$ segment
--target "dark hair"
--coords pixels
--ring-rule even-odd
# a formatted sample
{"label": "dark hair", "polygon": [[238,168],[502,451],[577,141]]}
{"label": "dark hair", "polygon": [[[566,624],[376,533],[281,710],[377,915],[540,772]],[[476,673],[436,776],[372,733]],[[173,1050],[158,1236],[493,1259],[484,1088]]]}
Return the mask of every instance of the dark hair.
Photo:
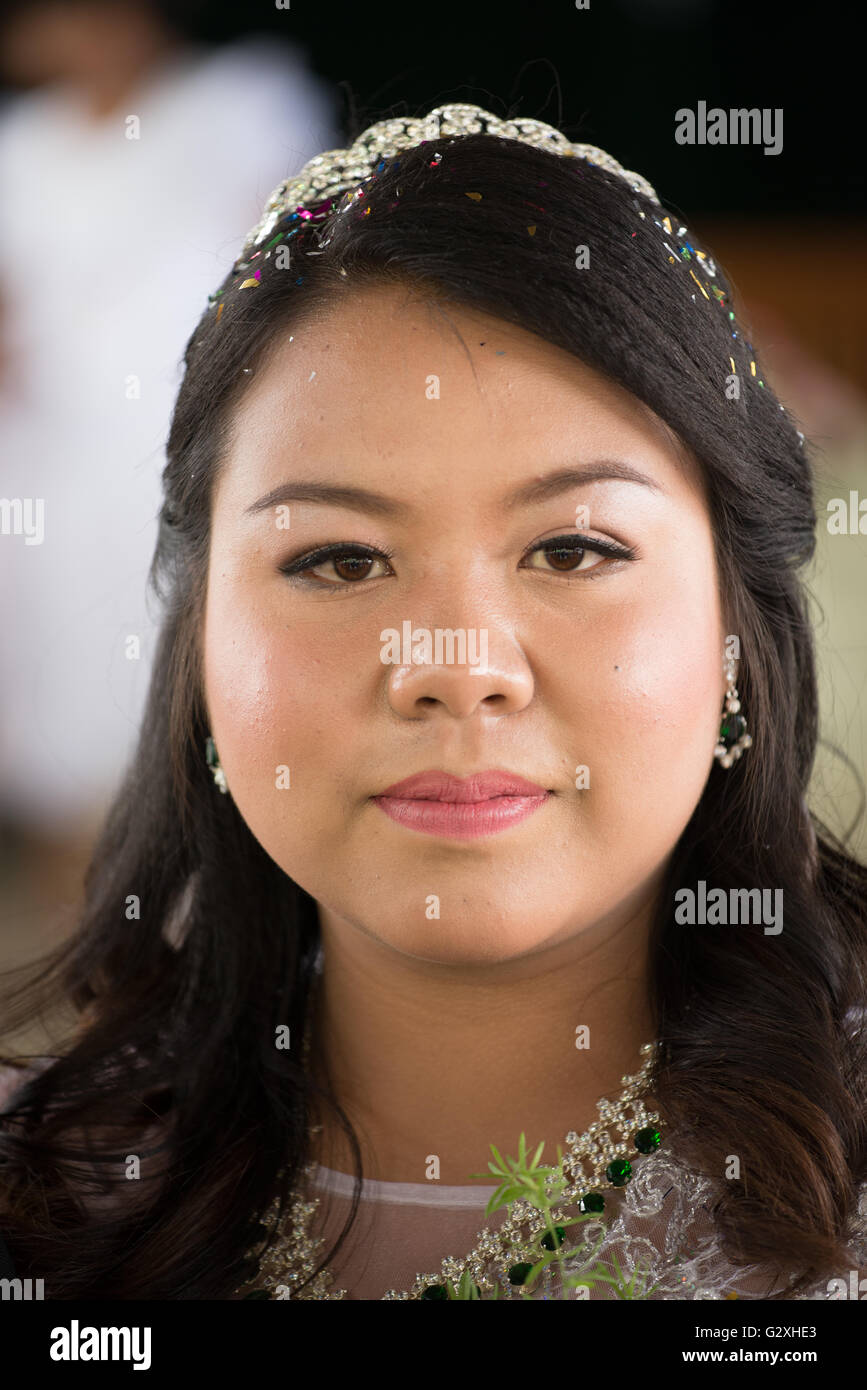
{"label": "dark hair", "polygon": [[[813,556],[815,519],[810,465],[796,425],[777,400],[730,311],[730,288],[720,269],[712,276],[694,239],[626,181],[601,167],[481,133],[433,141],[384,162],[362,196],[329,221],[282,220],[273,231],[290,231],[290,270],[264,255],[233,268],[186,347],[186,372],[172,420],[152,584],[166,607],[137,752],[109,813],[86,878],[86,901],[79,927],[26,988],[9,990],[6,1028],[16,1031],[42,1004],[72,1003],[82,1025],[59,1060],[26,1086],[0,1133],[0,1222],[16,1261],[62,1298],[227,1298],[256,1268],[246,1255],[275,1191],[286,1201],[307,1155],[307,1126],[317,1088],[293,1055],[273,1046],[277,1025],[303,1033],[319,942],[315,902],[262,850],[229,796],[217,794],[203,754],[208,729],[200,651],[213,485],[239,397],[285,332],[362,284],[406,283],[439,300],[484,310],[566,349],[649,405],[695,455],[705,477],[727,618],[741,642],[740,690],[755,745],[728,771],[715,764],[673,858],[652,931],[652,987],[661,1051],[652,1086],[666,1124],[680,1132],[695,1164],[714,1176],[734,1149],[749,1180],[728,1182],[713,1213],[731,1259],[782,1270],[794,1290],[839,1265],[857,1184],[867,1176],[867,1073],[864,1036],[851,1022],[865,1001],[867,871],[805,807],[817,736],[817,695],[812,631],[798,569]],[[701,877],[720,887],[784,888],[786,932],[680,930],[673,921],[675,888]],[[86,1219],[77,1194],[95,1170],[119,1190],[128,1137],[163,1120],[170,1128],[140,1196]],[[732,357],[741,388],[738,400],[725,393]],[[577,245],[590,247],[590,267],[575,271]],[[125,907],[131,893],[140,901],[140,920],[131,924]],[[241,285],[261,269],[257,288]]]}

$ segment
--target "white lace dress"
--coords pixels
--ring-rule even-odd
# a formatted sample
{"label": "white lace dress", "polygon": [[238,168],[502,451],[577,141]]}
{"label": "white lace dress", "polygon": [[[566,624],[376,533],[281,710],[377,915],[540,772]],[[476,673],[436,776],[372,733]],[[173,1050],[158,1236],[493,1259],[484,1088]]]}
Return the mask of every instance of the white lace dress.
{"label": "white lace dress", "polygon": [[[710,1213],[717,1190],[711,1180],[693,1173],[663,1146],[660,1150],[633,1160],[633,1177],[625,1187],[605,1190],[605,1212],[565,1231],[565,1274],[586,1280],[586,1286],[569,1289],[568,1297],[583,1299],[635,1297],[690,1300],[757,1299],[782,1291],[787,1286],[759,1266],[733,1266],[723,1255]],[[504,1208],[485,1218],[485,1210],[494,1186],[441,1186],[430,1183],[396,1183],[365,1179],[360,1204],[347,1240],[327,1267],[332,1278],[317,1293],[280,1282],[280,1257],[235,1295],[249,1298],[270,1274],[270,1298],[333,1298],[374,1300],[406,1297],[420,1274],[432,1283],[443,1282],[442,1262],[452,1256],[461,1261],[477,1246],[482,1228],[496,1229],[507,1218]],[[309,1168],[305,1196],[313,1206],[309,1234],[333,1242],[349,1213],[354,1179],[315,1163]],[[852,1269],[867,1277],[867,1183],[850,1226],[851,1264],[795,1296],[801,1300],[851,1297]],[[506,1266],[497,1273],[492,1265],[491,1277],[499,1299],[527,1298],[528,1292],[510,1283]],[[533,1298],[560,1298],[562,1288],[553,1263],[534,1288]],[[324,1244],[316,1253],[313,1267],[328,1249]],[[578,1216],[578,1209],[563,1207],[564,1216]],[[605,1282],[598,1274],[609,1274],[614,1282]]]}

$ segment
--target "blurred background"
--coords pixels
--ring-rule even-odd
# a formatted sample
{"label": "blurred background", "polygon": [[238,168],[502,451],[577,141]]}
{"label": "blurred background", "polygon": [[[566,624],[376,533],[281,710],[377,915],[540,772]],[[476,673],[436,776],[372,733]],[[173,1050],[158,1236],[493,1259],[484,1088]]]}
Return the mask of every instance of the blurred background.
{"label": "blurred background", "polygon": [[[534,116],[604,149],[651,180],[663,202],[706,242],[729,274],[749,340],[762,352],[768,378],[811,442],[817,472],[818,550],[809,578],[821,660],[822,742],[811,789],[811,805],[860,858],[867,859],[867,824],[860,781],[867,770],[867,506],[861,534],[829,534],[828,499],[867,499],[867,227],[859,60],[846,15],[828,4],[808,16],[709,0],[559,0],[530,7],[439,3],[435,7],[247,1],[244,6],[188,0],[0,0],[0,499],[44,498],[45,542],[31,545],[9,520],[0,538],[0,969],[40,954],[73,926],[96,830],[133,747],[147,686],[158,616],[145,584],[155,539],[164,443],[186,341],[274,186],[316,154],[384,116],[419,113],[446,101],[472,101],[503,115]],[[783,151],[766,156],[761,146],[676,144],[675,111],[701,102],[721,107],[783,108]]]}

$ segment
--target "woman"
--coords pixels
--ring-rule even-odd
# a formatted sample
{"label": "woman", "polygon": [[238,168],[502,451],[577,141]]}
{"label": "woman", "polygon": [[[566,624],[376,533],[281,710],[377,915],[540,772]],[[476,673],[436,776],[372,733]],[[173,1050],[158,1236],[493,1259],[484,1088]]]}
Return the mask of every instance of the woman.
{"label": "woman", "polygon": [[[1,1225],[18,1272],[42,1277],[51,1298],[520,1297],[643,1297],[827,1297],[867,1253],[861,1198],[867,1173],[864,868],[813,824],[804,799],[818,732],[813,647],[799,572],[813,551],[815,518],[804,439],[776,399],[732,314],[725,277],[642,178],[537,122],[507,123],[463,105],[372,128],[350,152],[333,152],[278,192],[191,339],[169,442],[154,578],[166,615],[139,748],[90,866],[84,921],[41,981],[8,999],[10,1033],[45,995],[82,1015],[57,1060],[42,1058],[6,1106]],[[529,1168],[568,1150],[541,1209],[494,1205],[515,1192],[509,1158]]]}

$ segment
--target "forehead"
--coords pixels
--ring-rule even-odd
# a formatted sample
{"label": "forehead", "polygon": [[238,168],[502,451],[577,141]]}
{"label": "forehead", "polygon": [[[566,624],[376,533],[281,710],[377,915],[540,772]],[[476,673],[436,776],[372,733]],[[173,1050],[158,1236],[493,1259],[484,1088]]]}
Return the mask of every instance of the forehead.
{"label": "forehead", "polygon": [[460,481],[479,490],[526,479],[536,471],[573,461],[617,454],[642,460],[642,464],[692,489],[701,485],[700,469],[671,430],[645,403],[564,349],[495,316],[405,284],[378,284],[348,290],[337,300],[279,336],[235,410],[219,490],[233,494],[277,484],[315,462],[318,470],[370,475],[404,492],[426,490],[426,484]]}

